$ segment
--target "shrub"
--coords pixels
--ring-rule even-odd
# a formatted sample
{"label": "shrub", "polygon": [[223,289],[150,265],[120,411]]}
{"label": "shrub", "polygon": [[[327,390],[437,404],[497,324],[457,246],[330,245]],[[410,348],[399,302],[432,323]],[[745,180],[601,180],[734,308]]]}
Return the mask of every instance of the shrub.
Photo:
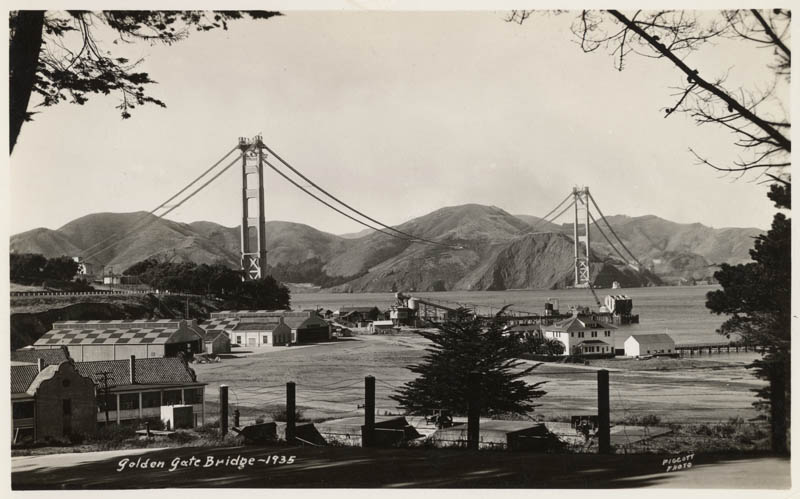
{"label": "shrub", "polygon": [[[273,421],[286,422],[288,418],[287,415],[287,410],[285,405],[281,405],[275,410],[271,413]],[[295,412],[295,421],[300,422],[307,421],[302,410],[296,407]]]}
{"label": "shrub", "polygon": [[110,424],[100,427],[92,439],[99,442],[114,443],[120,443],[125,440],[133,438],[136,436],[135,429],[131,426],[112,424]]}
{"label": "shrub", "polygon": [[178,431],[174,433],[168,438],[173,441],[180,444],[185,444],[195,440],[196,437],[189,432],[183,431]]}

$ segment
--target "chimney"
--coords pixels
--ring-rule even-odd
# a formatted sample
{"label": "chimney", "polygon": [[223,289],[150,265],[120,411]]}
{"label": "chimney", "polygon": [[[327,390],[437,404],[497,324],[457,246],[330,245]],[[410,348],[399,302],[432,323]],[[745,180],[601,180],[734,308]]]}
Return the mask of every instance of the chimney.
{"label": "chimney", "polygon": [[39,357],[38,359],[37,357],[37,362],[38,372],[41,373],[45,366],[45,364],[43,358]]}
{"label": "chimney", "polygon": [[136,384],[135,365],[135,355],[130,355],[129,366],[129,383],[132,384]]}

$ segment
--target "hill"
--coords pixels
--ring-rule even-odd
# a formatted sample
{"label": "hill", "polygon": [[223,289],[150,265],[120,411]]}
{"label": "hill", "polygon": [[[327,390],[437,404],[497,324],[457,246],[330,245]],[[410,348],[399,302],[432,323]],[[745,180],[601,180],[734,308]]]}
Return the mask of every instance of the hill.
{"label": "hill", "polygon": [[[574,262],[570,225],[543,224],[537,216],[512,215],[498,207],[469,204],[442,208],[397,226],[398,230],[440,243],[429,244],[390,237],[381,232],[369,231],[344,237],[320,231],[307,225],[273,220],[266,225],[269,272],[284,280],[330,287],[335,291],[446,290],[471,290],[563,287],[571,282]],[[43,253],[46,257],[87,255],[97,269],[111,267],[119,273],[134,263],[152,257],[208,263],[221,262],[235,269],[239,264],[239,228],[203,221],[186,224],[157,218],[145,212],[91,214],[73,221],[56,230],[36,229],[11,236],[11,251]],[[746,260],[757,229],[714,229],[698,224],[679,224],[652,216],[638,217],[615,216],[608,219],[625,244],[650,269],[669,280],[707,278],[721,262],[736,263]],[[637,272],[620,259],[594,229],[593,234],[593,274],[597,285],[608,286],[615,280],[626,286],[660,284],[660,279],[648,271]]]}

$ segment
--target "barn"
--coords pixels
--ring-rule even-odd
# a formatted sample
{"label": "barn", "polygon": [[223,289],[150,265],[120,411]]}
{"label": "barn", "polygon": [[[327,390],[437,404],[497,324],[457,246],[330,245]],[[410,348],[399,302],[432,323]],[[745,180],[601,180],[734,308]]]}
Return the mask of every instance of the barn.
{"label": "barn", "polygon": [[94,321],[69,321],[55,322],[52,329],[46,333],[33,344],[34,349],[49,349],[64,346],[68,349],[70,357],[78,362],[91,361],[128,359],[132,355],[141,358],[173,357],[181,354],[189,356],[205,351],[203,330],[199,328],[194,320],[157,320],[151,321],[129,320],[98,320]]}
{"label": "barn", "polygon": [[633,357],[648,355],[665,355],[676,354],[675,343],[673,339],[667,334],[663,333],[657,334],[635,334],[630,336],[625,340],[624,345],[625,355]]}

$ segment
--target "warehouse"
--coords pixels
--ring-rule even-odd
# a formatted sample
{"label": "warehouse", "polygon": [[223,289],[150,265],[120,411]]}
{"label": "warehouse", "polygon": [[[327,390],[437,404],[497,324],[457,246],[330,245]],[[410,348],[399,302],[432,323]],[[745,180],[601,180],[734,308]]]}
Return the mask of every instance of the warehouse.
{"label": "warehouse", "polygon": [[278,310],[274,311],[262,310],[230,310],[212,313],[209,321],[202,326],[208,331],[222,329],[228,334],[232,342],[244,346],[252,347],[266,345],[287,345],[291,343],[302,343],[328,341],[332,338],[330,325],[313,310],[297,311]]}
{"label": "warehouse", "polygon": [[71,321],[55,322],[52,329],[46,333],[32,345],[36,349],[50,349],[61,346],[66,346],[72,359],[79,361],[92,361],[126,359],[133,355],[140,358],[171,357],[181,354],[188,356],[204,351],[204,333],[194,320],[162,320],[148,321],[126,320],[101,320],[99,321]]}
{"label": "warehouse", "polygon": [[675,346],[675,342],[668,334],[662,333],[656,334],[635,334],[628,337],[624,343],[625,355],[635,357],[645,355],[667,355],[676,354]]}

